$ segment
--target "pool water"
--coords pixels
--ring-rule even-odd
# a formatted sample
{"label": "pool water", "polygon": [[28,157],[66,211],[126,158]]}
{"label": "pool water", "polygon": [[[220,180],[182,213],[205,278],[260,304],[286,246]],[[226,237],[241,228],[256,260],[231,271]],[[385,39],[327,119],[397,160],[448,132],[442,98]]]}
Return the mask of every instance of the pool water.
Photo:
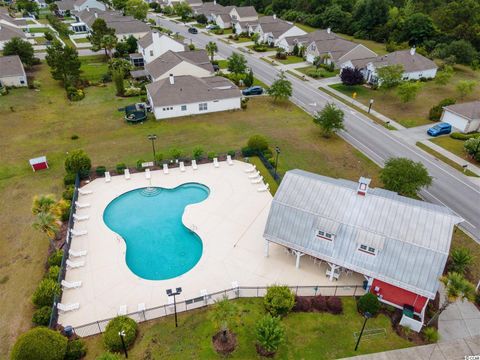
{"label": "pool water", "polygon": [[203,249],[202,241],[199,236],[184,226],[182,222],[182,216],[187,205],[201,202],[209,196],[209,187],[195,183],[187,183],[172,189],[168,189],[157,187],[138,189],[123,194],[112,201],[106,208],[103,215],[104,222],[112,230],[121,236],[126,243],[126,262],[131,271],[142,278],[150,280],[164,280],[179,276],[187,272],[195,266],[201,257]]}

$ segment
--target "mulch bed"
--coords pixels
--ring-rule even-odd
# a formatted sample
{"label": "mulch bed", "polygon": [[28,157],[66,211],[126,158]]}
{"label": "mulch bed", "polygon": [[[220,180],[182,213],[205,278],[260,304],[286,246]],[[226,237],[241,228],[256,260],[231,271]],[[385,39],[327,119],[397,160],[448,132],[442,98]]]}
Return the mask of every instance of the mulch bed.
{"label": "mulch bed", "polygon": [[268,357],[270,358],[274,357],[275,353],[276,352],[271,352],[264,349],[261,345],[257,344],[256,345],[256,349],[258,354],[264,357]]}
{"label": "mulch bed", "polygon": [[227,331],[227,341],[222,341],[222,331],[220,331],[212,337],[212,341],[214,348],[216,352],[223,355],[227,355],[231,353],[235,350],[237,343],[237,339],[235,334],[229,331]]}

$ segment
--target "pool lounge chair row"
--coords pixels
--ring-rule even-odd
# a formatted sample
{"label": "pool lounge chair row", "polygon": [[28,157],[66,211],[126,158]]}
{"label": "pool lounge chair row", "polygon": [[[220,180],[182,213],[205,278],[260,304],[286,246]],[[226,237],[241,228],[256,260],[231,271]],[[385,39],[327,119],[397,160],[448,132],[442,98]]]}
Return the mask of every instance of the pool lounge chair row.
{"label": "pool lounge chair row", "polygon": [[[250,180],[252,184],[258,184],[263,183],[264,178],[256,168],[256,165],[252,164],[251,164],[243,171],[248,174],[249,174],[248,177]],[[257,189],[258,192],[265,192],[269,190],[269,185],[268,183]]]}

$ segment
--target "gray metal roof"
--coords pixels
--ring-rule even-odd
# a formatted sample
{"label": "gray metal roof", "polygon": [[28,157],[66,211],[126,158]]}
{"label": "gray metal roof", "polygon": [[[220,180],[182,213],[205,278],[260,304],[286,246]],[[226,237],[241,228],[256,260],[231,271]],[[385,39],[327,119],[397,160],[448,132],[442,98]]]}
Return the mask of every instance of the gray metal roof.
{"label": "gray metal roof", "polygon": [[25,76],[24,68],[19,56],[17,55],[11,55],[9,56],[0,56],[0,78],[4,77],[17,76]]}
{"label": "gray metal roof", "polygon": [[[369,188],[365,197],[357,194],[358,183],[346,180],[330,178],[298,170],[287,172],[273,200],[264,234],[267,240],[287,246],[366,275],[430,298],[434,298],[448,256],[454,225],[463,220],[444,207],[404,197],[385,189]],[[375,247],[379,252],[374,256],[358,251],[359,243]],[[333,241],[324,240],[316,237],[317,230],[331,231],[335,236]]]}

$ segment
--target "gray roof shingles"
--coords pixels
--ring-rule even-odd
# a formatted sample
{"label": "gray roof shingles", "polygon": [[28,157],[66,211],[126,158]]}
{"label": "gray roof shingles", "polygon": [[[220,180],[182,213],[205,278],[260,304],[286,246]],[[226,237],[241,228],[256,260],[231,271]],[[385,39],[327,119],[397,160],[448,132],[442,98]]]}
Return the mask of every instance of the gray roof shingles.
{"label": "gray roof shingles", "polygon": [[209,60],[207,52],[203,50],[176,52],[169,50],[151,62],[146,64],[145,68],[150,75],[155,79],[166,73],[168,71],[182,62],[185,61],[202,68],[212,73],[214,72],[213,66]]}
{"label": "gray roof shingles", "polygon": [[25,75],[23,65],[18,55],[12,55],[10,56],[4,56],[0,57],[0,78],[3,77],[16,76],[20,76]]}
{"label": "gray roof shingles", "polygon": [[457,114],[470,120],[480,119],[480,101],[472,101],[474,102],[463,103],[451,105],[444,107],[444,109],[452,112]]}

